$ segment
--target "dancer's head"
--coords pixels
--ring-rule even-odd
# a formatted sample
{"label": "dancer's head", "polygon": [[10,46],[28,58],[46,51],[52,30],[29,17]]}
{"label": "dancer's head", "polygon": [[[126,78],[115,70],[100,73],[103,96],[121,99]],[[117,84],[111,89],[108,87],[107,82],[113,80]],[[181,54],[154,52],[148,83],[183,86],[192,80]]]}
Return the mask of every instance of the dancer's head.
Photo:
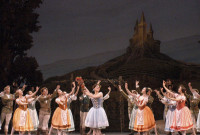
{"label": "dancer's head", "polygon": [[62,90],[60,89],[57,90],[58,96],[62,96],[63,94]]}
{"label": "dancer's head", "polygon": [[23,96],[23,91],[20,89],[19,89],[15,92],[19,95],[17,96]]}
{"label": "dancer's head", "polygon": [[99,92],[101,87],[101,85],[99,84],[95,84],[94,86],[93,84],[93,89],[95,92]]}
{"label": "dancer's head", "polygon": [[131,91],[133,94],[137,94],[139,93],[135,90],[131,90]]}
{"label": "dancer's head", "polygon": [[178,93],[180,93],[181,94],[186,92],[186,88],[181,84],[178,89]]}
{"label": "dancer's head", "polygon": [[8,84],[4,89],[4,91],[6,94],[10,94],[10,86]]}
{"label": "dancer's head", "polygon": [[151,95],[152,91],[152,89],[148,87],[146,90],[146,93],[149,97]]}
{"label": "dancer's head", "polygon": [[146,94],[146,89],[148,88],[144,87],[141,92],[142,94]]}
{"label": "dancer's head", "polygon": [[29,92],[28,90],[28,95],[32,95],[33,93],[31,89]]}
{"label": "dancer's head", "polygon": [[44,86],[41,90],[41,92],[43,96],[47,96],[48,94],[48,89],[45,87]]}

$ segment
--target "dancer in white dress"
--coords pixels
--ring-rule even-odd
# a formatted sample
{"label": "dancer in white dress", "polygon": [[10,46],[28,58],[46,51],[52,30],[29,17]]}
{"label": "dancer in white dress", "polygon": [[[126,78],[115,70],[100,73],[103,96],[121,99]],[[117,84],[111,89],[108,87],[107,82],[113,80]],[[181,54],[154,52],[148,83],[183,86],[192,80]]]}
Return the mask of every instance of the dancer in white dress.
{"label": "dancer in white dress", "polygon": [[69,132],[75,131],[75,128],[73,116],[70,106],[71,106],[71,102],[77,100],[77,95],[79,91],[79,86],[77,86],[77,90],[76,93],[71,95],[67,100],[67,108],[70,116],[70,120],[71,126],[69,127],[65,130],[63,130],[63,135],[68,135]]}
{"label": "dancer in white dress", "polygon": [[[159,96],[160,100],[163,104],[168,106],[168,110],[165,117],[165,129],[163,129],[167,132],[173,132],[175,131],[171,129],[171,126],[173,119],[176,107],[176,101],[174,101],[166,97],[174,98],[173,97],[170,93],[166,92],[166,95],[162,98],[160,98],[161,96],[159,91],[155,90],[156,94]],[[163,89],[162,87],[161,90]]]}
{"label": "dancer in white dress", "polygon": [[[111,87],[108,87],[109,92],[103,97],[103,101],[101,106],[103,107],[103,102],[108,99],[109,99],[111,90]],[[87,134],[88,135],[90,135],[91,134],[93,130],[91,128]]]}
{"label": "dancer in white dress", "polygon": [[109,126],[109,125],[108,121],[107,116],[103,107],[102,108],[103,97],[103,93],[101,92],[99,92],[101,87],[100,84],[100,81],[98,81],[99,83],[95,84],[93,88],[94,88],[94,90],[95,94],[90,93],[88,89],[85,86],[86,95],[87,95],[91,98],[93,105],[93,106],[89,111],[86,118],[85,122],[85,126],[90,128],[93,129],[93,135],[102,135],[101,130],[102,129],[103,129]]}
{"label": "dancer in white dress", "polygon": [[[39,125],[39,121],[36,109],[35,105],[37,100],[38,100],[38,97],[34,96],[36,97],[29,98],[28,101],[28,108],[31,119],[33,123],[34,129],[33,131],[37,131],[38,125]],[[34,92],[30,91],[29,90],[28,95],[32,95],[33,93]],[[36,90],[40,88],[38,87],[36,87]]]}

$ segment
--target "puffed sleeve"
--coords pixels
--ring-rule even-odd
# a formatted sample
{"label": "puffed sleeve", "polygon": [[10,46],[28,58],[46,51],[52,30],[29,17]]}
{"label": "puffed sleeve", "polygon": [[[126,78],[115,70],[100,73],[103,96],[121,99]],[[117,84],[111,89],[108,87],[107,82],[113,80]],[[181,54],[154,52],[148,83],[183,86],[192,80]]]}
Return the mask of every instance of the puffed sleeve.
{"label": "puffed sleeve", "polygon": [[77,100],[77,96],[73,95],[69,97],[73,100]]}
{"label": "puffed sleeve", "polygon": [[55,101],[58,105],[60,103],[60,99],[58,98],[57,97]]}
{"label": "puffed sleeve", "polygon": [[109,94],[106,94],[103,98],[103,100],[105,100],[109,99],[110,95],[109,97]]}

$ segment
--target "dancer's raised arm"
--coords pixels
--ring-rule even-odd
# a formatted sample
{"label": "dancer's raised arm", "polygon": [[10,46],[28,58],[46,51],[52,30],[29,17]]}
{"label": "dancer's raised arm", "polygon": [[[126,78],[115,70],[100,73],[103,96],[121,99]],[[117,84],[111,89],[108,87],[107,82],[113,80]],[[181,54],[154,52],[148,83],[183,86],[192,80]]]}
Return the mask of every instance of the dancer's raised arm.
{"label": "dancer's raised arm", "polygon": [[72,95],[73,95],[73,94],[75,90],[75,86],[76,88],[75,82],[72,82],[72,86],[73,84],[72,89],[70,93],[65,95],[66,97],[67,98]]}
{"label": "dancer's raised arm", "polygon": [[163,88],[168,92],[174,96],[175,93],[170,90],[166,87],[166,83],[163,79]]}
{"label": "dancer's raised arm", "polygon": [[138,96],[137,95],[131,92],[130,91],[128,88],[128,83],[125,83],[125,88],[128,94],[134,97]]}
{"label": "dancer's raised arm", "polygon": [[163,98],[163,97],[160,93],[160,91],[159,91],[156,89],[154,90],[160,100],[164,99]]}
{"label": "dancer's raised arm", "polygon": [[107,94],[103,97],[103,100],[107,100],[109,97],[109,95],[111,91],[111,87],[109,85],[108,90],[109,90]]}
{"label": "dancer's raised arm", "polygon": [[85,89],[85,94],[92,98],[98,98],[103,97],[103,93],[101,92],[100,92],[97,94],[96,95],[91,93],[90,92],[88,89]]}
{"label": "dancer's raised arm", "polygon": [[188,85],[190,90],[193,95],[194,93],[196,97],[200,98],[199,92],[198,94],[195,90],[195,88],[194,90],[191,84],[191,82],[189,82]]}
{"label": "dancer's raised arm", "polygon": [[73,95],[77,96],[80,88],[80,86],[77,86],[77,89],[75,94]]}
{"label": "dancer's raised arm", "polygon": [[121,87],[121,85],[119,85],[118,88],[120,92],[124,97],[124,98],[129,99],[128,95],[127,95]]}
{"label": "dancer's raised arm", "polygon": [[36,91],[30,95],[26,95],[26,98],[30,98],[36,95],[36,94],[39,90],[39,87],[37,85],[36,90]]}

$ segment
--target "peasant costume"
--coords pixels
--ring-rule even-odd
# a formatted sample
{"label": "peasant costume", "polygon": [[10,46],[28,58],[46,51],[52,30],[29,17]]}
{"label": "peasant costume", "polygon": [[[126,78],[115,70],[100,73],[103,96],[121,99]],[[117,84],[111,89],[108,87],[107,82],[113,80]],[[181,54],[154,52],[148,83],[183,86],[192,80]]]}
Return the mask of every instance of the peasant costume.
{"label": "peasant costume", "polygon": [[132,109],[129,123],[129,129],[132,130],[133,130],[135,122],[136,115],[137,113],[138,107],[136,103],[136,99],[134,98],[132,97],[134,96],[129,95],[128,97],[131,102],[133,105],[133,109]]}
{"label": "peasant costume", "polygon": [[165,117],[165,129],[163,129],[167,132],[173,132],[175,131],[171,129],[171,126],[173,121],[174,115],[176,108],[176,101],[171,100],[165,97],[160,101],[163,103],[167,103],[168,104],[167,107],[168,105],[168,110]]}
{"label": "peasant costume", "polygon": [[144,103],[144,106],[140,107],[138,107],[138,109],[135,119],[134,128],[132,129],[138,132],[144,132],[148,131],[153,128],[154,128],[156,124],[155,121],[153,113],[150,108],[146,105],[148,102],[148,96],[137,96],[138,105],[139,103],[140,105]]}
{"label": "peasant costume", "polygon": [[67,108],[69,113],[69,117],[71,125],[72,126],[70,126],[65,130],[63,131],[66,132],[70,132],[75,130],[74,122],[73,115],[70,108],[70,105],[72,101],[77,100],[77,96],[73,95],[69,97],[67,101]]}
{"label": "peasant costume", "polygon": [[35,105],[38,98],[34,99],[30,99],[32,98],[28,99],[28,103],[30,100],[30,103],[28,104],[28,108],[30,115],[31,118],[33,123],[34,129],[34,131],[38,131],[37,130],[39,123],[38,116]]}
{"label": "peasant costume", "polygon": [[188,107],[186,106],[185,105],[186,98],[183,94],[183,96],[178,94],[175,94],[175,98],[178,99],[176,109],[174,114],[173,121],[171,127],[172,130],[181,131],[183,131],[191,129],[193,126],[192,118],[191,113]]}
{"label": "peasant costume", "polygon": [[[63,102],[59,97],[56,99],[56,103],[60,104],[59,105],[54,112],[52,119],[52,123],[51,124],[54,129],[55,129],[61,130],[69,128],[71,126],[70,117],[69,111],[67,107],[67,100],[66,98]],[[62,102],[62,104],[59,103]]]}
{"label": "peasant costume", "polygon": [[15,131],[23,132],[26,131],[32,131],[34,130],[34,126],[30,115],[29,111],[27,107],[27,105],[22,105],[19,103],[27,103],[27,99],[24,97],[22,98],[18,98],[16,99],[16,103],[19,105],[17,109],[15,110],[13,118],[13,127]]}
{"label": "peasant costume", "polygon": [[102,129],[108,127],[109,125],[108,121],[107,116],[103,107],[102,108],[103,97],[99,97],[101,98],[91,98],[93,105],[93,106],[89,111],[86,118],[85,122],[85,126],[90,128],[93,129]]}

